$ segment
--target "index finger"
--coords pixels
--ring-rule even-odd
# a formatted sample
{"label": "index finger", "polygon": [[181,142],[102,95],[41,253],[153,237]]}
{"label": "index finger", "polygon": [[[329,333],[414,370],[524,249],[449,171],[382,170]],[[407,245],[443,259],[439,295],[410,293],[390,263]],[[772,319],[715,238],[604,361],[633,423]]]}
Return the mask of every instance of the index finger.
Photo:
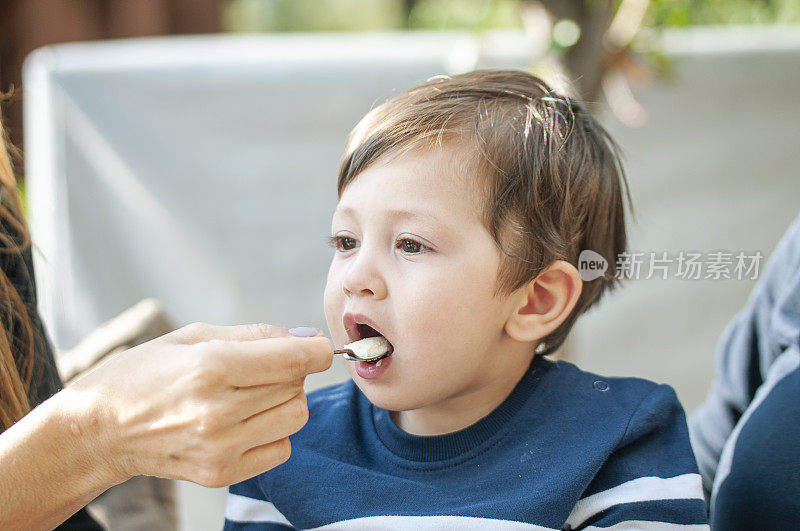
{"label": "index finger", "polygon": [[303,378],[309,374],[326,370],[332,365],[333,349],[331,341],[322,335],[307,338],[291,337],[281,337],[239,342],[223,342],[217,343],[219,350],[219,359],[224,362],[228,382],[233,386],[244,387],[294,381]]}
{"label": "index finger", "polygon": [[261,323],[227,326],[221,326],[204,323],[193,323],[175,331],[170,334],[183,343],[190,344],[212,340],[235,341],[250,341],[280,337],[286,337],[290,335],[287,328]]}

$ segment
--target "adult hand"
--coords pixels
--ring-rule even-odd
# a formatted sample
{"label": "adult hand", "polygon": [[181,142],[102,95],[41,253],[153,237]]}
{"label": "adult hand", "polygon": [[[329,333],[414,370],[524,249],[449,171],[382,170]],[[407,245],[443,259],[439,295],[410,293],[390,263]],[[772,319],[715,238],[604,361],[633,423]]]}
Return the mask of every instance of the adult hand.
{"label": "adult hand", "polygon": [[107,470],[96,470],[108,475],[106,483],[115,484],[137,474],[187,480],[209,487],[218,487],[238,482],[275,467],[289,459],[291,448],[288,437],[304,426],[309,417],[303,385],[307,374],[326,370],[332,364],[333,346],[318,330],[313,337],[293,337],[286,329],[267,325],[248,325],[223,327],[197,323],[185,327],[122,353],[62,391],[62,403],[71,404],[70,410],[88,412],[71,418],[70,429],[78,440],[98,441],[101,462],[107,464]]}

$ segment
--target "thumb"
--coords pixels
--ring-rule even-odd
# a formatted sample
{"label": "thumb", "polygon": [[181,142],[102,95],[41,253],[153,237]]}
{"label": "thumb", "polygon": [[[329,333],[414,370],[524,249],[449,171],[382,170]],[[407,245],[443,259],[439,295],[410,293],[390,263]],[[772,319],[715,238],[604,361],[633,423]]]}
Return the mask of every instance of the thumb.
{"label": "thumb", "polygon": [[185,343],[193,343],[213,340],[234,341],[248,341],[271,338],[291,336],[287,328],[261,323],[230,326],[220,326],[203,323],[193,323],[173,332],[177,339]]}

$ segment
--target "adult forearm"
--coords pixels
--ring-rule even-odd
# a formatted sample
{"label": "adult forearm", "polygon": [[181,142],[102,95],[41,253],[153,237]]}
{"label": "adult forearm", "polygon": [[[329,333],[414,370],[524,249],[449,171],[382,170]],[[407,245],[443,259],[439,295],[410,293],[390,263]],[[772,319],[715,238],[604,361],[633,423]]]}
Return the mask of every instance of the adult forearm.
{"label": "adult forearm", "polygon": [[191,481],[211,488],[237,483],[286,462],[291,452],[288,436],[299,431],[309,418],[303,384],[307,374],[328,369],[334,352],[330,341],[315,329],[317,336],[292,336],[287,330],[265,325],[218,327],[198,323],[181,329],[121,353],[51,398],[0,436],[0,529],[52,528],[108,488],[138,474]]}
{"label": "adult forearm", "polygon": [[108,439],[91,406],[82,403],[67,391],[63,391],[42,404],[13,426],[0,435],[0,529],[50,529],[58,525],[105,490],[125,479],[110,467]]}

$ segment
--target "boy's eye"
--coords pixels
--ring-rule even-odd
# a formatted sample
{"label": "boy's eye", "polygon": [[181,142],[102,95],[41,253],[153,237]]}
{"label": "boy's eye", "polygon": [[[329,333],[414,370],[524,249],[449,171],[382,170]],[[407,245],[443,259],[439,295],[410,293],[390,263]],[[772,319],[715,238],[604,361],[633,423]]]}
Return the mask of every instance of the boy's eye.
{"label": "boy's eye", "polygon": [[339,242],[340,248],[343,250],[351,250],[355,248],[357,243],[355,239],[350,237],[340,237]]}
{"label": "boy's eye", "polygon": [[407,238],[402,238],[397,241],[399,248],[404,252],[412,254],[419,253],[428,248],[421,243],[415,240]]}
{"label": "boy's eye", "polygon": [[348,251],[353,249],[357,247],[358,241],[354,238],[346,236],[334,236],[330,238],[330,243],[333,248],[340,251]]}

